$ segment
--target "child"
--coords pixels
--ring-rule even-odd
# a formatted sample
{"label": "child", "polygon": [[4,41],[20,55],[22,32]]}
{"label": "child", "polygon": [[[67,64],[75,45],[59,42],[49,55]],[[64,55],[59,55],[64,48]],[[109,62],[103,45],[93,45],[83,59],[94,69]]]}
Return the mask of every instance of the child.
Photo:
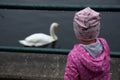
{"label": "child", "polygon": [[97,12],[88,7],[76,13],[73,21],[74,31],[76,36],[80,43],[81,44],[76,44],[73,49],[72,49],[68,55],[66,67],[64,76],[64,80],[110,80],[110,52],[109,47],[105,39],[101,38],[97,38],[99,34],[100,28],[100,13]]}

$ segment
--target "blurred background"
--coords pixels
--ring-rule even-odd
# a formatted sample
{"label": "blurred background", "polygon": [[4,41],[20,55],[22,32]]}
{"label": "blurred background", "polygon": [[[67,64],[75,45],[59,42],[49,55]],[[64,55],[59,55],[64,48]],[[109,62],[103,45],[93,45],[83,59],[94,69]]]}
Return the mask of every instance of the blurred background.
{"label": "blurred background", "polygon": [[[23,47],[23,45],[19,44],[19,42],[18,41],[23,39],[28,36],[34,33],[44,33],[49,34],[49,28],[52,22],[57,22],[60,24],[60,28],[55,30],[55,32],[59,39],[58,40],[56,44],[55,48],[62,49],[72,49],[74,44],[78,43],[73,31],[73,23],[72,25],[74,15],[76,11],[60,11],[34,10],[22,10],[0,9],[0,46],[16,46]],[[110,45],[111,51],[120,51],[120,47],[119,43],[120,39],[120,17],[120,12],[100,12],[101,14],[101,32],[99,37],[107,38],[106,39]],[[37,4],[60,5],[120,5],[120,0],[102,0],[104,1],[98,0],[0,0],[0,3],[5,3],[24,4]],[[49,46],[45,48],[50,48],[50,46]]]}

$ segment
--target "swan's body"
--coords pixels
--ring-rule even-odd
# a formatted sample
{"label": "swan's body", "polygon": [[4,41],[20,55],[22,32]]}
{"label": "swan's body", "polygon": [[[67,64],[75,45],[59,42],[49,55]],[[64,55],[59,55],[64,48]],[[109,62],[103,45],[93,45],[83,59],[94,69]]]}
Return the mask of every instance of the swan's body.
{"label": "swan's body", "polygon": [[55,36],[54,28],[58,27],[60,25],[57,23],[52,23],[50,27],[50,35],[47,35],[43,33],[36,33],[29,36],[24,39],[26,40],[20,40],[19,42],[25,46],[36,46],[36,47],[45,45],[53,42],[57,40],[58,39],[56,35]]}

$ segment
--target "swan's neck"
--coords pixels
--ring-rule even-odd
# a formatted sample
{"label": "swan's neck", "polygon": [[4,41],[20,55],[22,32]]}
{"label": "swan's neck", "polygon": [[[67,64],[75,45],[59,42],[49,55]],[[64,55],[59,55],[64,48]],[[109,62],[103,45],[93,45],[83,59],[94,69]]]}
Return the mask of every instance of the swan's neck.
{"label": "swan's neck", "polygon": [[54,30],[55,26],[53,24],[50,28],[50,35],[54,38],[52,39],[57,40],[57,36],[55,34]]}

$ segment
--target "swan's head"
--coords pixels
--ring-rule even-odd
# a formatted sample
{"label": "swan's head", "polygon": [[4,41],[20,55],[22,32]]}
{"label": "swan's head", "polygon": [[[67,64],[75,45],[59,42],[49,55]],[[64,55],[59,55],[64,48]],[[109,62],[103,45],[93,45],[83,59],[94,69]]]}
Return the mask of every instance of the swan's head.
{"label": "swan's head", "polygon": [[59,24],[55,22],[54,22],[50,25],[56,28],[59,27]]}

